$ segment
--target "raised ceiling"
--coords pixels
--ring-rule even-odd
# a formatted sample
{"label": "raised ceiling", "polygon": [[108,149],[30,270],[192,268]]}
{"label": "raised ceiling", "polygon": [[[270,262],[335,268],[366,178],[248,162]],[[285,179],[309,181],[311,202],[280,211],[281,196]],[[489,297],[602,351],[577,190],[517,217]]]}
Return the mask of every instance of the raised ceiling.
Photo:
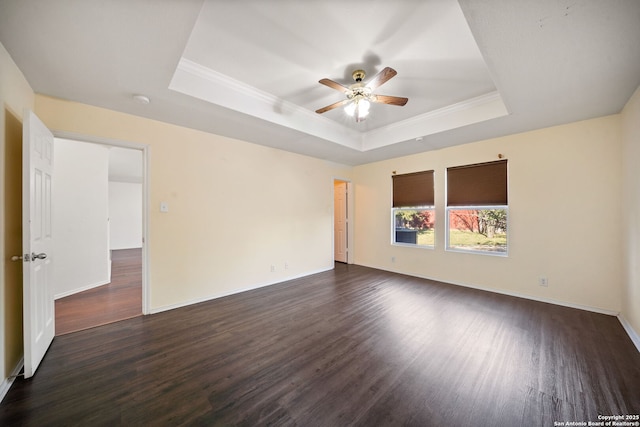
{"label": "raised ceiling", "polygon": [[[640,83],[640,3],[636,0],[496,0],[479,2],[471,0],[322,1],[268,0],[144,0],[122,1],[86,0],[0,0],[0,40],[36,92],[143,116],[259,144],[353,165],[505,135],[619,112]],[[357,123],[339,108],[318,116],[314,110],[342,99],[342,94],[318,83],[324,77],[349,85],[352,71],[362,67],[370,78],[387,65],[399,73],[375,92],[410,98],[405,107],[375,104],[367,121]],[[132,102],[133,94],[144,94],[152,100],[148,106]]]}

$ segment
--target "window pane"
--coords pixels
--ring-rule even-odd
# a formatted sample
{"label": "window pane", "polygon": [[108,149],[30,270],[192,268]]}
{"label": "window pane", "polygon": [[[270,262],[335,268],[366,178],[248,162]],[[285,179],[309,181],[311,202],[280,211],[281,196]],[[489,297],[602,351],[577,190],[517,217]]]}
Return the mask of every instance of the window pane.
{"label": "window pane", "polygon": [[394,223],[394,243],[408,244],[422,246],[434,246],[434,234],[435,212],[433,208],[416,208],[412,209],[393,209]]}
{"label": "window pane", "polygon": [[472,251],[489,252],[501,254],[506,254],[507,250],[507,207],[495,208],[490,208],[468,208],[458,209],[448,208],[448,249]]}

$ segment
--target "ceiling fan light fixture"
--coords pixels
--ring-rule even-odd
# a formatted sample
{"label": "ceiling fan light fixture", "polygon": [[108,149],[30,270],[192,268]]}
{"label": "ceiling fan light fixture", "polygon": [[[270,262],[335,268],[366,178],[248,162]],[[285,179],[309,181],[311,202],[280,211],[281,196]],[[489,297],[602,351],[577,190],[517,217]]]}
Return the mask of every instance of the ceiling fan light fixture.
{"label": "ceiling fan light fixture", "polygon": [[357,122],[364,120],[369,113],[370,105],[369,101],[361,97],[357,97],[351,102],[345,106],[344,110],[346,114],[352,117],[355,117]]}
{"label": "ceiling fan light fixture", "polygon": [[374,90],[396,75],[396,71],[390,67],[386,67],[377,74],[366,85],[362,81],[366,75],[363,70],[355,70],[352,75],[355,82],[349,86],[346,86],[326,78],[319,81],[320,83],[337,90],[343,93],[347,97],[343,101],[339,101],[317,110],[316,113],[321,114],[339,107],[344,106],[345,113],[355,118],[356,122],[363,121],[368,114],[371,102],[400,106],[404,106],[407,102],[408,98],[394,96],[380,95],[374,95]]}
{"label": "ceiling fan light fixture", "polygon": [[365,99],[362,99],[357,102],[355,116],[356,114],[356,122],[359,122],[364,120],[368,115],[369,114],[370,102]]}
{"label": "ceiling fan light fixture", "polygon": [[344,110],[346,114],[353,117],[354,116],[357,104],[357,101],[353,101],[345,106]]}

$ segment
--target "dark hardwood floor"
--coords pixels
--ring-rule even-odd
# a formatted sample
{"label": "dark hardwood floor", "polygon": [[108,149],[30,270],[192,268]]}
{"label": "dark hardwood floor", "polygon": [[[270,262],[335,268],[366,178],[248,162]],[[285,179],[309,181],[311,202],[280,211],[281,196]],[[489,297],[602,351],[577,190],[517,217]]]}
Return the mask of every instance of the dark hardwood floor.
{"label": "dark hardwood floor", "polygon": [[55,300],[56,335],[60,335],[110,323],[142,315],[142,254],[141,249],[133,249],[113,250],[111,254],[112,264],[111,283]]}
{"label": "dark hardwood floor", "polygon": [[598,415],[640,415],[640,355],[615,317],[435,282],[337,262],[335,270],[154,315],[139,317],[57,337],[33,379],[17,379],[0,406],[0,425],[211,425],[386,426],[553,426],[555,421],[598,421]]}

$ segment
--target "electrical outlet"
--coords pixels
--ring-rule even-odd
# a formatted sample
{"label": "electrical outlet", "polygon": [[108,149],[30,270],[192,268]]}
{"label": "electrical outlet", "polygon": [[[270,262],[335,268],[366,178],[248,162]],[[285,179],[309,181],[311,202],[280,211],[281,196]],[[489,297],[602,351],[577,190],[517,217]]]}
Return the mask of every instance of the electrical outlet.
{"label": "electrical outlet", "polygon": [[540,276],[539,279],[539,285],[544,287],[548,287],[548,280],[546,276]]}
{"label": "electrical outlet", "polygon": [[395,256],[392,256],[391,258],[391,262],[394,263],[395,263],[396,259]]}
{"label": "electrical outlet", "polygon": [[285,261],[284,265],[284,269],[287,270],[289,267],[289,263]]}
{"label": "electrical outlet", "polygon": [[270,270],[271,272],[275,272],[276,268],[275,265],[271,265]]}

